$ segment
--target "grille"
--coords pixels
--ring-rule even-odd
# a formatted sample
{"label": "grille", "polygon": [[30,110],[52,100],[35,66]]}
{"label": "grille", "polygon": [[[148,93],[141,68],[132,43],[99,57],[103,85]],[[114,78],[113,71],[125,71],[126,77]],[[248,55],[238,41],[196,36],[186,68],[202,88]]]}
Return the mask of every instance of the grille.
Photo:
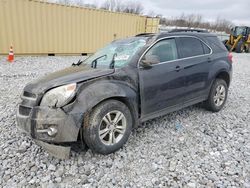
{"label": "grille", "polygon": [[29,116],[30,112],[31,112],[31,108],[23,106],[19,106],[19,114],[25,116]]}
{"label": "grille", "polygon": [[32,98],[36,98],[36,95],[32,93],[25,91],[24,90],[23,96],[26,97]]}

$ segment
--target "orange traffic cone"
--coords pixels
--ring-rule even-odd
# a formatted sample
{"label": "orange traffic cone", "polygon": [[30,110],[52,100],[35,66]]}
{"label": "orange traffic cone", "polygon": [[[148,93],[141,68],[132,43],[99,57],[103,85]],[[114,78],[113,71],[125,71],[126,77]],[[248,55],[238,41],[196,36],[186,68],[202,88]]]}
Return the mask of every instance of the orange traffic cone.
{"label": "orange traffic cone", "polygon": [[14,60],[14,53],[13,48],[14,47],[10,46],[10,52],[9,50],[8,60],[9,62],[13,62]]}

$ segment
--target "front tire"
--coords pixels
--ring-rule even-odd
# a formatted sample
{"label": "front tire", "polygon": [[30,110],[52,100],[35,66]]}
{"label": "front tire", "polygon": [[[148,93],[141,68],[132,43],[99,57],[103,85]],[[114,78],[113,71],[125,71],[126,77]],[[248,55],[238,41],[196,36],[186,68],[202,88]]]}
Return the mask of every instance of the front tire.
{"label": "front tire", "polygon": [[227,99],[228,91],[228,87],[226,81],[222,79],[216,79],[213,84],[211,88],[209,96],[206,102],[205,103],[205,107],[209,110],[215,112],[217,112],[221,110],[225,104],[225,103]]}
{"label": "front tire", "polygon": [[97,153],[104,154],[109,154],[114,152],[120,149],[127,141],[131,132],[132,128],[132,118],[131,113],[128,107],[123,103],[119,101],[115,100],[108,100],[101,103],[93,109],[88,118],[84,121],[84,125],[83,130],[84,140],[88,147]]}

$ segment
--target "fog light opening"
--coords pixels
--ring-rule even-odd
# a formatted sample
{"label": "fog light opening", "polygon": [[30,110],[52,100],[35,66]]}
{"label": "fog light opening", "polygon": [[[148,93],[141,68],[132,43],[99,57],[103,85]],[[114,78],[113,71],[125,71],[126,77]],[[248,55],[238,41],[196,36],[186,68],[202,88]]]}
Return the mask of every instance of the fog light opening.
{"label": "fog light opening", "polygon": [[53,127],[49,127],[46,129],[41,129],[37,130],[37,133],[47,133],[48,135],[48,136],[52,137],[56,135],[58,131],[57,128]]}

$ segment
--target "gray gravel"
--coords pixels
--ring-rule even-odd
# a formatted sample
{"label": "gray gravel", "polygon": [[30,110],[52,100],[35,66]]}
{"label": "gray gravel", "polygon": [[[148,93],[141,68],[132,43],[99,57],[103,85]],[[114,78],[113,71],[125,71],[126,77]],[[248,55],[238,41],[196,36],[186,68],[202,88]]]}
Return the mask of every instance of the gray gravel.
{"label": "gray gravel", "polygon": [[27,82],[50,72],[64,68],[77,61],[79,57],[18,57],[14,63],[10,64],[5,61],[5,57],[0,58],[0,160],[0,187],[115,187],[188,187],[192,188],[199,187],[250,187],[250,130],[249,126],[250,118],[250,54],[234,54],[234,68],[233,81],[229,93],[228,101],[224,109],[218,113],[211,113],[197,106],[190,107],[147,122],[134,131],[126,145],[116,153],[106,156],[94,154],[90,151],[74,152],[69,160],[61,160],[53,158],[31,140],[18,132],[15,122],[15,113],[20,93]]}

